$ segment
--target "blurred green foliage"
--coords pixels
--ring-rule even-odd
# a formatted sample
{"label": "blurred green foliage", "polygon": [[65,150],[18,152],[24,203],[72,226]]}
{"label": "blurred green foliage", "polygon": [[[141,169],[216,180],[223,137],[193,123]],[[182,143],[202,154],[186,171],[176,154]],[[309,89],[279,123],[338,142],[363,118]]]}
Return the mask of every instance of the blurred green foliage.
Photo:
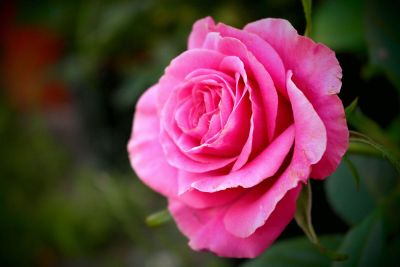
{"label": "blurred green foliage", "polygon": [[[5,2],[1,7],[2,20],[1,29],[2,41],[21,29],[32,32],[38,29],[45,29],[56,35],[62,42],[62,53],[55,62],[43,70],[44,76],[61,81],[70,97],[66,103],[54,102],[51,108],[41,105],[28,109],[17,105],[11,99],[8,77],[1,76],[0,114],[0,266],[175,266],[239,266],[243,261],[221,259],[210,254],[191,251],[173,223],[150,229],[145,223],[145,218],[155,211],[165,208],[165,200],[150,190],[137,179],[130,168],[126,150],[135,103],[143,91],[156,82],[171,59],[185,50],[187,38],[194,20],[210,15],[217,21],[240,27],[251,21],[267,17],[287,18],[301,34],[306,29],[301,0],[211,1],[155,0],[143,1],[69,0],[37,2],[23,0]],[[351,128],[363,132],[392,151],[398,151],[400,143],[399,31],[396,14],[398,2],[371,0],[321,0],[313,2],[312,14],[313,22],[312,37],[335,50],[343,69],[343,86],[341,97],[346,106],[359,96],[359,104],[349,119]],[[313,220],[318,234],[323,234],[321,241],[332,249],[339,248],[343,252],[363,256],[337,265],[343,265],[364,262],[366,256],[379,255],[369,262],[383,259],[386,266],[395,266],[400,251],[398,210],[400,206],[399,177],[388,163],[377,157],[373,156],[348,155],[360,173],[360,184],[358,190],[346,165],[342,163],[337,172],[325,183],[326,199],[322,187],[315,190]],[[243,266],[330,266],[330,262],[303,238],[291,238],[301,231],[290,226],[282,236],[288,238],[279,242],[258,259]],[[3,72],[12,67],[2,61],[1,66]],[[17,47],[6,52],[18,53]]]}
{"label": "blurred green foliage", "polygon": [[172,224],[158,229],[147,229],[144,219],[151,211],[165,206],[165,202],[139,182],[131,173],[106,172],[89,165],[73,168],[72,160],[60,144],[57,144],[46,128],[41,117],[29,116],[29,121],[22,119],[2,101],[0,116],[0,140],[2,140],[0,192],[0,265],[5,266],[58,266],[62,264],[69,266],[130,266],[191,266],[195,264],[216,264],[221,267],[225,264],[215,257],[195,255],[187,246]]}
{"label": "blurred green foliage", "polygon": [[339,249],[339,251],[349,254],[349,259],[346,261],[333,263],[333,267],[358,266],[375,266],[380,265],[383,256],[385,243],[385,232],[383,222],[380,215],[378,212],[372,214],[360,224],[349,231]]}
{"label": "blurred green foliage", "polygon": [[[309,240],[304,237],[297,237],[278,242],[271,248],[261,256],[255,260],[243,265],[243,267],[261,267],[265,266],[284,267],[317,267],[328,266],[332,263],[327,257],[323,255],[318,251],[317,247],[310,243]],[[325,246],[335,250],[340,244],[343,238],[338,235],[328,235],[326,236],[321,236],[321,243]]]}

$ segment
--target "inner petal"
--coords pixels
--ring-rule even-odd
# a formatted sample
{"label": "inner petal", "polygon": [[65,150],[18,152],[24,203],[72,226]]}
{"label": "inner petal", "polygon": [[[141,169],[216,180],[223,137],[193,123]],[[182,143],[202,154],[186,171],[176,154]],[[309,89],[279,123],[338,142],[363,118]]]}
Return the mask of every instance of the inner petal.
{"label": "inner petal", "polygon": [[187,114],[189,114],[193,105],[191,99],[187,99],[176,109],[175,116],[175,121],[176,121],[179,128],[184,132],[191,130],[193,127],[191,124],[191,120],[190,122],[189,117]]}
{"label": "inner petal", "polygon": [[161,112],[161,134],[160,139],[166,158],[171,165],[194,172],[207,172],[224,168],[236,160],[249,136],[252,108],[247,75],[242,62],[236,57],[228,57],[220,66],[221,70],[203,69],[194,70],[186,75],[183,81],[174,87]]}
{"label": "inner petal", "polygon": [[[190,96],[185,92],[179,94],[183,100],[183,104],[176,109],[175,118],[184,135],[188,135],[192,138],[187,138],[179,137],[179,145],[184,145],[183,151],[196,154],[212,152],[211,154],[217,153],[221,156],[235,156],[243,142],[238,142],[226,141],[233,138],[233,133],[228,134],[229,131],[234,131],[237,125],[247,122],[246,115],[240,119],[237,118],[247,109],[242,107],[232,115],[232,111],[245,104],[242,105],[246,85],[241,76],[236,75],[235,80],[223,73],[211,73],[206,70],[197,70],[196,75],[192,73],[186,77],[192,85]],[[187,142],[187,140],[193,140],[193,137],[199,138],[199,143],[191,148],[186,145],[195,143],[191,142]],[[237,96],[233,94],[232,85],[233,81],[235,85],[235,92],[241,91],[241,96],[234,101]],[[231,148],[227,150],[222,146],[228,144],[235,147],[234,153]],[[248,128],[241,125],[238,128],[242,130]],[[242,134],[236,134],[236,136],[242,136]]]}

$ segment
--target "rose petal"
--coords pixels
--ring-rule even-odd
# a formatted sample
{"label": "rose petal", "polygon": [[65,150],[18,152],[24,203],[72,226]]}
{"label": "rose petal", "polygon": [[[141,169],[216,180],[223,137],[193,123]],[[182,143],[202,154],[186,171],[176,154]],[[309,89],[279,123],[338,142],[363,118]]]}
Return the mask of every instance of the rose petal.
{"label": "rose petal", "polygon": [[[319,161],[325,150],[326,142],[326,132],[323,124],[310,103],[292,81],[292,73],[288,70],[287,79],[287,91],[292,105],[293,115],[295,122],[295,146],[294,153],[291,164],[279,178],[275,180],[267,181],[264,189],[254,189],[248,192],[231,206],[224,219],[227,230],[238,237],[246,237],[254,233],[260,227],[273,211],[277,202],[285,195],[287,191],[295,187],[299,181],[306,181],[309,177],[311,164]],[[240,226],[236,222],[241,218],[246,218],[246,220],[242,219]],[[263,190],[268,193],[262,194]]]}
{"label": "rose petal", "polygon": [[215,24],[213,19],[210,17],[206,17],[204,18],[199,20],[195,22],[192,28],[192,31],[188,39],[188,49],[191,49],[198,48],[202,47],[205,39],[207,35],[210,31],[210,28],[214,27]]}
{"label": "rose petal", "polygon": [[182,82],[192,71],[196,71],[198,69],[209,69],[218,70],[221,60],[225,57],[220,53],[216,51],[202,49],[193,49],[184,52],[177,57],[171,61],[170,65],[165,69],[165,74],[161,78],[159,82],[158,91],[158,104],[161,109],[169,97],[172,90]]}
{"label": "rose petal", "polygon": [[249,24],[243,29],[256,34],[271,44],[281,57],[286,68],[293,70],[294,75],[293,80],[313,105],[326,127],[328,141],[326,151],[320,162],[313,166],[313,170],[312,177],[321,178],[328,176],[335,170],[348,147],[348,131],[345,119],[342,105],[336,94],[340,92],[342,72],[338,62],[333,51],[321,44],[316,44],[310,39],[299,35],[288,21],[280,19],[264,19]]}
{"label": "rose petal", "polygon": [[293,27],[287,20],[281,19],[264,19],[245,25],[244,30],[258,35],[272,45],[272,46],[278,53],[283,61],[285,68],[293,70],[294,76],[309,86],[301,89],[305,90],[305,95],[309,98],[308,94],[325,95],[337,94],[340,90],[342,73],[334,52],[322,44],[318,44],[306,37],[298,35],[297,31]]}
{"label": "rose petal", "polygon": [[226,230],[223,221],[226,210],[224,207],[207,209],[193,209],[174,199],[169,199],[169,209],[175,220],[179,228],[190,240],[189,245],[196,250],[209,250],[223,257],[248,258],[254,258],[263,252],[276,239],[291,220],[294,215],[296,205],[295,200],[300,189],[300,186],[289,192],[286,197],[282,199],[275,208],[275,210],[264,224],[252,235],[247,238],[240,238],[233,235]]}
{"label": "rose petal", "polygon": [[218,51],[224,54],[229,55],[234,55],[240,58],[240,60],[244,63],[247,73],[252,73],[260,91],[260,96],[262,96],[262,100],[265,118],[266,120],[265,124],[267,125],[267,136],[270,141],[274,134],[275,130],[277,111],[278,101],[277,103],[278,98],[277,93],[275,89],[274,84],[270,76],[263,65],[254,57],[240,41],[234,38],[225,37],[221,38],[218,44]]}
{"label": "rose petal", "polygon": [[293,123],[294,119],[293,120],[293,115],[292,108],[287,95],[287,98],[279,94],[278,97],[278,109],[279,111],[277,115],[276,133],[274,134],[278,135],[284,131],[287,127]]}
{"label": "rose petal", "polygon": [[[188,115],[192,106],[193,106],[193,102],[189,100],[187,100],[180,104],[180,106],[176,108],[174,118],[177,124],[181,131],[186,132],[191,130],[191,122],[189,121],[189,117]],[[200,133],[205,132],[200,130]],[[201,128],[204,129],[204,128],[205,127]]]}
{"label": "rose petal", "polygon": [[295,137],[296,147],[302,151],[311,164],[318,162],[321,158],[325,151],[327,142],[326,137],[326,132],[324,124],[314,109],[312,105],[300,90],[292,81],[292,73],[289,69],[287,76],[287,88],[288,94],[292,107],[296,133]]}
{"label": "rose petal", "polygon": [[242,148],[242,149],[233,166],[231,170],[233,172],[238,170],[244,166],[247,162],[252,152],[253,137],[255,125],[254,120],[254,114],[252,114],[250,120],[250,127],[248,137]]}
{"label": "rose petal", "polygon": [[[304,153],[299,149],[295,147],[294,154],[291,162],[287,169],[278,177],[270,178],[270,180],[266,180],[261,187],[249,189],[245,194],[232,205],[230,207],[224,218],[225,228],[232,234],[239,237],[247,237],[251,235],[264,225],[266,221],[276,209],[277,204],[291,189],[298,187],[300,182],[307,180],[311,171],[310,164]],[[239,220],[243,223],[240,225],[236,224]]]}
{"label": "rose petal", "polygon": [[[271,139],[274,134],[276,120],[277,104],[277,95],[268,74],[261,65],[247,50],[238,40],[230,38],[223,38],[217,33],[212,32],[207,35],[202,48],[216,49],[227,55],[233,54],[240,56],[227,56],[221,63],[221,70],[225,72],[240,73],[246,88],[250,93],[252,115],[250,119],[250,127],[247,139],[232,169],[234,171],[238,170],[246,164],[251,155],[255,156],[264,148],[267,142]],[[250,67],[251,71],[255,76],[259,84],[252,83],[256,86],[250,86],[242,59],[245,60],[247,67]],[[241,96],[241,92],[236,91],[236,99]],[[267,131],[268,139],[264,138]]]}
{"label": "rose petal", "polygon": [[213,193],[206,193],[193,189],[184,193],[179,196],[179,200],[192,208],[201,209],[220,206],[228,203],[232,201],[243,193],[245,189],[241,188],[234,188],[220,191]]}
{"label": "rose petal", "polygon": [[[290,189],[282,196],[277,193],[282,193],[273,188],[271,192],[268,191],[273,187],[276,187],[273,181],[268,181],[265,184],[259,185],[252,189],[236,202],[229,207],[224,217],[224,224],[227,231],[239,238],[246,238],[252,235],[261,227],[265,225],[265,224],[273,213],[279,211],[279,216],[286,217],[293,216],[296,205],[296,201],[301,188],[301,183],[294,189]],[[258,200],[262,199],[271,199],[275,193],[278,198],[274,201],[268,202]]]}
{"label": "rose petal", "polygon": [[[169,67],[166,69],[165,74],[160,81],[157,92],[159,96],[159,101],[165,101],[159,104],[163,107],[161,111],[160,118],[162,126],[160,130],[160,139],[164,154],[168,162],[171,166],[185,170],[189,170],[193,172],[206,172],[223,167],[232,162],[236,158],[224,158],[206,155],[192,154],[186,153],[185,149],[192,144],[187,144],[182,147],[178,147],[179,142],[186,142],[191,140],[186,138],[181,138],[181,132],[174,119],[175,108],[178,104],[180,87],[187,86],[185,83],[190,83],[189,81],[181,82],[177,84],[171,84],[171,82],[176,82],[180,79],[185,79],[190,73],[198,68],[218,69],[223,58],[220,53],[207,50],[193,49],[182,54],[173,60]],[[233,145],[232,150],[236,147],[240,146],[240,142],[232,142],[232,138],[238,135],[238,133],[233,133],[233,137],[227,134],[222,135],[220,140],[226,139],[226,141],[221,141],[217,144],[222,145],[226,144]],[[215,59],[201,59],[205,57]],[[242,115],[240,119],[244,120]]]}
{"label": "rose petal", "polygon": [[131,164],[140,179],[146,184],[154,190],[168,197],[176,196],[177,192],[177,178],[178,174],[177,170],[169,165],[165,159],[162,149],[159,142],[159,119],[157,113],[157,109],[155,105],[156,101],[156,96],[157,86],[153,86],[144,93],[139,100],[136,109],[133,127],[132,134],[127,147]]}
{"label": "rose petal", "polygon": [[277,172],[292,146],[294,138],[294,126],[291,126],[279,136],[258,156],[239,170],[235,172],[232,172],[226,175],[213,175],[207,176],[206,174],[200,175],[193,173],[186,173],[185,177],[193,182],[191,186],[202,192],[214,192],[226,189],[240,186],[245,188],[249,188],[255,186],[263,180],[274,175]]}
{"label": "rose petal", "polygon": [[348,147],[348,143],[349,133],[345,117],[343,105],[338,96],[331,96],[329,101],[326,101],[324,107],[318,110],[320,117],[323,118],[327,133],[328,139],[326,152],[320,161],[312,167],[311,177],[314,178],[322,179],[334,172]]}
{"label": "rose petal", "polygon": [[176,144],[168,135],[163,129],[161,129],[160,138],[161,145],[163,149],[165,157],[168,163],[172,166],[179,169],[198,173],[202,173],[218,169],[223,167],[227,165],[235,160],[235,158],[224,158],[212,156],[211,155],[185,154],[178,148]]}
{"label": "rose petal", "polygon": [[[192,72],[184,78],[194,84],[199,83],[212,84],[215,86],[221,86],[221,92],[220,101],[218,104],[220,120],[218,124],[219,126],[215,131],[215,133],[219,131],[226,122],[233,108],[233,92],[234,82],[233,78],[221,72],[209,69],[200,69]],[[215,126],[213,125],[209,127],[211,116],[214,112],[210,112],[202,115],[201,116],[196,127],[190,129],[189,114],[194,102],[188,96],[188,99],[180,99],[180,106],[176,109],[174,117],[180,129],[186,134],[199,140],[200,141],[210,128]],[[212,99],[206,99],[210,101]],[[174,108],[170,108],[171,111]]]}
{"label": "rose petal", "polygon": [[[251,114],[251,104],[248,97],[248,90],[246,85],[247,77],[243,63],[238,57],[228,56],[221,61],[220,68],[221,71],[229,72],[236,77],[235,102],[222,128],[218,127],[224,119],[222,117],[216,116],[212,117],[210,123],[209,130],[202,138],[200,146],[193,148],[192,152],[223,156],[225,157],[230,156],[236,158],[243,146],[249,134]],[[221,106],[231,106],[231,102],[229,101],[226,103],[220,103]],[[223,114],[228,111],[224,108],[220,108]],[[226,93],[221,95],[225,97],[221,100],[226,100]],[[240,82],[243,81],[244,85]]]}
{"label": "rose petal", "polygon": [[[249,134],[250,123],[251,113],[251,104],[248,97],[244,96],[236,106],[235,106],[222,130],[216,135],[215,135],[215,131],[211,131],[204,136],[204,144],[200,146],[207,153],[206,151],[211,150],[220,151],[220,153],[235,156],[239,154]],[[221,121],[217,118],[219,123]],[[216,138],[212,138],[215,136]]]}
{"label": "rose petal", "polygon": [[280,91],[284,93],[285,83],[285,69],[282,61],[280,57],[273,47],[267,42],[255,34],[226,25],[222,23],[219,23],[215,26],[210,25],[209,29],[217,31],[221,36],[226,37],[232,37],[237,39],[243,43],[246,47],[263,66],[271,77],[276,87],[280,89]]}

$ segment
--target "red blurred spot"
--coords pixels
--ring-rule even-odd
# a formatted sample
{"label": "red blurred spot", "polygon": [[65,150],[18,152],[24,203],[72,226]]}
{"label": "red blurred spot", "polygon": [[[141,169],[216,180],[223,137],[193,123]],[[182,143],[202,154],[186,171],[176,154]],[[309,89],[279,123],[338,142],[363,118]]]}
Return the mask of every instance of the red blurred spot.
{"label": "red blurred spot", "polygon": [[54,108],[69,102],[69,93],[63,82],[56,78],[52,70],[62,55],[63,43],[61,39],[53,31],[42,26],[28,25],[16,25],[14,20],[15,16],[15,11],[13,6],[6,4],[2,11],[4,14],[0,29],[2,44],[3,55],[1,65],[4,76],[4,88],[9,99],[20,111],[27,111],[48,108]]}

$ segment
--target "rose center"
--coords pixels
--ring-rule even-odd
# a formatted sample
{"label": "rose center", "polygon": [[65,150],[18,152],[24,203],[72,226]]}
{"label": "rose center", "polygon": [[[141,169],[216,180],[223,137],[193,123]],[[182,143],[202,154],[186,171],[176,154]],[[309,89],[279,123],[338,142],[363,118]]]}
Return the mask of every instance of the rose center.
{"label": "rose center", "polygon": [[219,109],[218,107],[221,100],[221,90],[222,90],[221,86],[213,86],[207,85],[203,86],[199,85],[193,88],[191,101],[193,106],[190,109],[188,116],[189,116],[188,120],[192,129],[197,127],[201,118],[206,116],[207,120],[207,124],[209,125],[212,116],[217,113]]}

